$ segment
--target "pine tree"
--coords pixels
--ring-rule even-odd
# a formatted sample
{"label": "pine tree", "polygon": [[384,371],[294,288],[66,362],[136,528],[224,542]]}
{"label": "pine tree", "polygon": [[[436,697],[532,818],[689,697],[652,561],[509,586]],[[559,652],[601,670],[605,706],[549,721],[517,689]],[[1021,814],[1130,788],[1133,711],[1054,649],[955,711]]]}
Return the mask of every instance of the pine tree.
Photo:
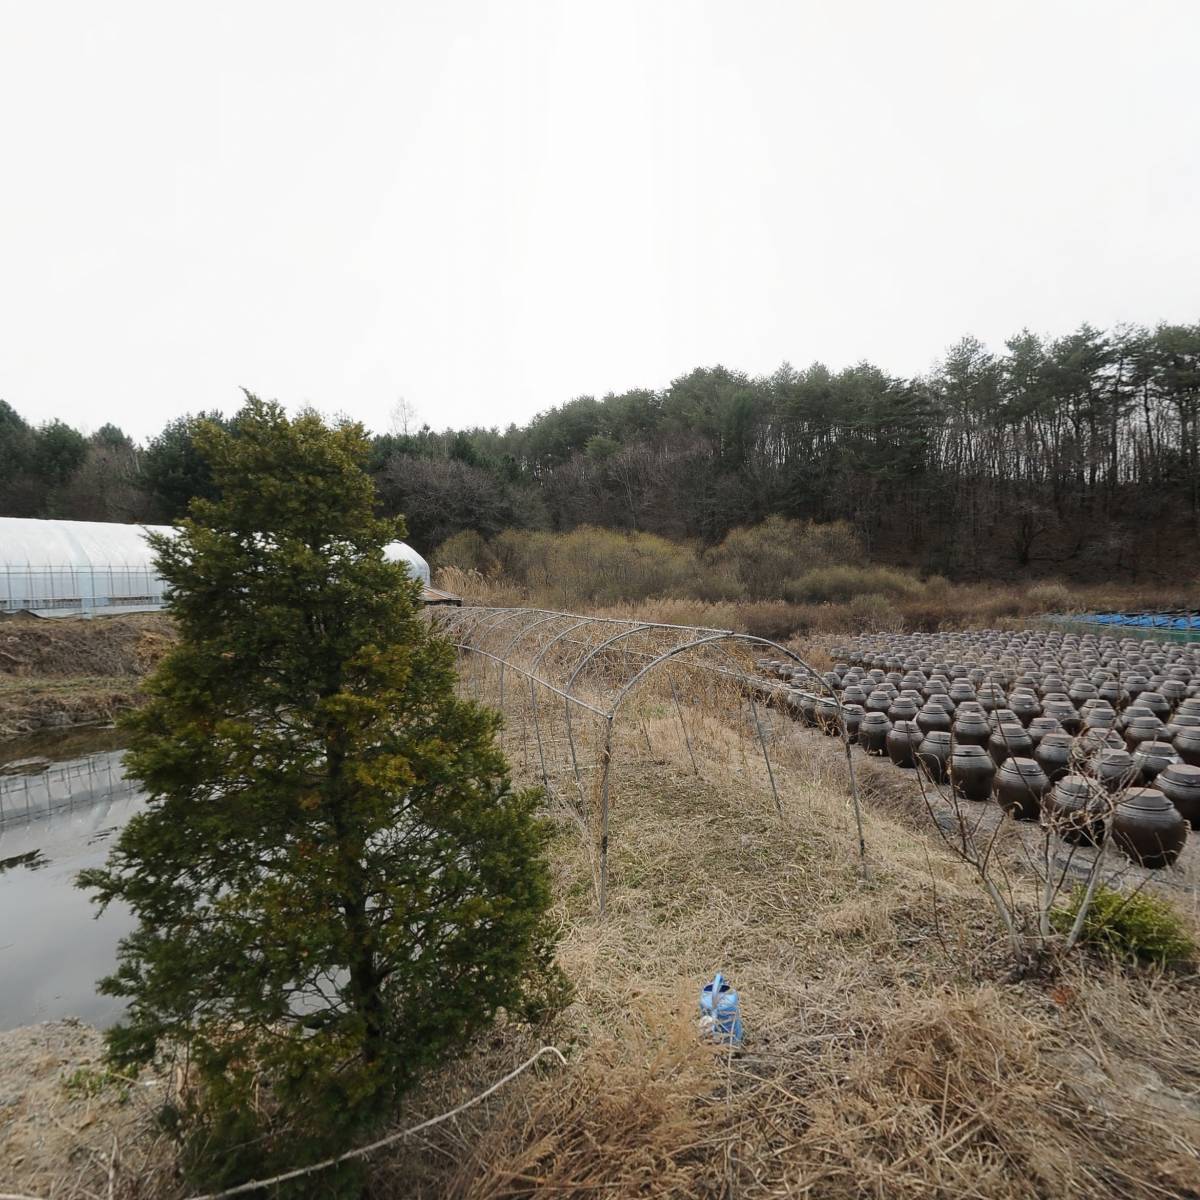
{"label": "pine tree", "polygon": [[343,1149],[391,1115],[405,1090],[503,1010],[515,1011],[552,977],[546,838],[537,793],[513,791],[495,738],[496,714],[455,697],[453,652],[421,615],[419,585],[382,553],[403,527],[374,517],[366,436],[357,424],[327,425],[313,412],[289,420],[280,407],[250,398],[232,432],[209,422],[194,430],[220,498],[195,500],[178,536],[153,538],[181,641],[149,684],[149,702],[131,720],[127,767],[149,793],[148,807],[128,823],[105,866],[80,877],[101,904],[124,901],[139,919],[102,990],[128,999],[127,1016],[110,1034],[111,1057],[125,1065],[178,1054],[196,1083],[172,1109],[195,1182],[224,1185]]}

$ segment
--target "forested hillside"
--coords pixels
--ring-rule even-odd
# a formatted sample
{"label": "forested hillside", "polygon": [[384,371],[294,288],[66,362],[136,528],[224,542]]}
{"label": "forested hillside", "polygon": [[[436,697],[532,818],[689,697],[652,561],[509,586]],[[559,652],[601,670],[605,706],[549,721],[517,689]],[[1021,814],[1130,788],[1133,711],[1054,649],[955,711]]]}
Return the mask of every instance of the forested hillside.
{"label": "forested hillside", "polygon": [[[962,577],[1049,573],[1092,579],[1161,577],[1194,567],[1200,518],[1200,325],[1098,330],[1086,325],[1054,340],[1022,332],[997,355],[972,338],[961,340],[927,376],[904,380],[868,362],[835,372],[818,363],[757,378],[721,366],[694,370],[663,389],[573,399],[522,426],[437,432],[427,427],[375,436],[372,467],[382,511],[406,514],[412,542],[427,552],[464,529],[490,536],[506,528],[565,530],[587,523],[715,544],[732,528],[758,523],[770,515],[852,523],[871,558]],[[31,428],[10,404],[0,403],[0,513],[124,521],[168,521],[182,512],[190,496],[210,489],[206,466],[191,445],[191,417],[177,419],[141,448],[110,424],[88,437],[58,422]]]}

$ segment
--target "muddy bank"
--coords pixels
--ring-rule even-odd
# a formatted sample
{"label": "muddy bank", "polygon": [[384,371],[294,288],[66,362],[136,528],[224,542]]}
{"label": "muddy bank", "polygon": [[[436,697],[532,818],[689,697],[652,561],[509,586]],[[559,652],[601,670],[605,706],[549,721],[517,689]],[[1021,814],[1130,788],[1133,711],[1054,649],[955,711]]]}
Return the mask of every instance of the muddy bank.
{"label": "muddy bank", "polygon": [[0,740],[44,730],[107,722],[140,702],[142,682],[177,640],[172,622],[163,614],[135,614],[86,620],[78,618],[47,620],[34,618],[10,619],[0,622]]}

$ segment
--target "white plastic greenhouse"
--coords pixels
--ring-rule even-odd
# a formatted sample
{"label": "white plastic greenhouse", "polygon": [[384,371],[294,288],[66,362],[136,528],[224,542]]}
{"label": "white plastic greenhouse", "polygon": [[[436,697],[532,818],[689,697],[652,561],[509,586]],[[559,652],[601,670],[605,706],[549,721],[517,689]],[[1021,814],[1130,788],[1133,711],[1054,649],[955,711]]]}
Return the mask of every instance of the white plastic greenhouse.
{"label": "white plastic greenhouse", "polygon": [[[151,552],[144,535],[146,531],[174,533],[170,526],[145,526],[76,521],[0,518],[0,613],[26,612],[45,617],[152,611],[164,605],[164,583],[154,570]],[[411,574],[429,588],[431,572],[425,559],[405,543],[395,541],[384,550],[389,561],[403,561]]]}

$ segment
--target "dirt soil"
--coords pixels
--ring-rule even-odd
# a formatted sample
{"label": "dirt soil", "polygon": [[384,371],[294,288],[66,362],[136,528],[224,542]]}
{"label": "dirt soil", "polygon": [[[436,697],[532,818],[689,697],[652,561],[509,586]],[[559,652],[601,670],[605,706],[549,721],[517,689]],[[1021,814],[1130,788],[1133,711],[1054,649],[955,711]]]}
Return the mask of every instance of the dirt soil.
{"label": "dirt soil", "polygon": [[0,621],[0,739],[51,728],[108,721],[118,712],[138,704],[141,681],[171,647],[176,638],[170,619],[160,614],[138,614],[91,619],[69,618],[56,619],[14,618]]}

